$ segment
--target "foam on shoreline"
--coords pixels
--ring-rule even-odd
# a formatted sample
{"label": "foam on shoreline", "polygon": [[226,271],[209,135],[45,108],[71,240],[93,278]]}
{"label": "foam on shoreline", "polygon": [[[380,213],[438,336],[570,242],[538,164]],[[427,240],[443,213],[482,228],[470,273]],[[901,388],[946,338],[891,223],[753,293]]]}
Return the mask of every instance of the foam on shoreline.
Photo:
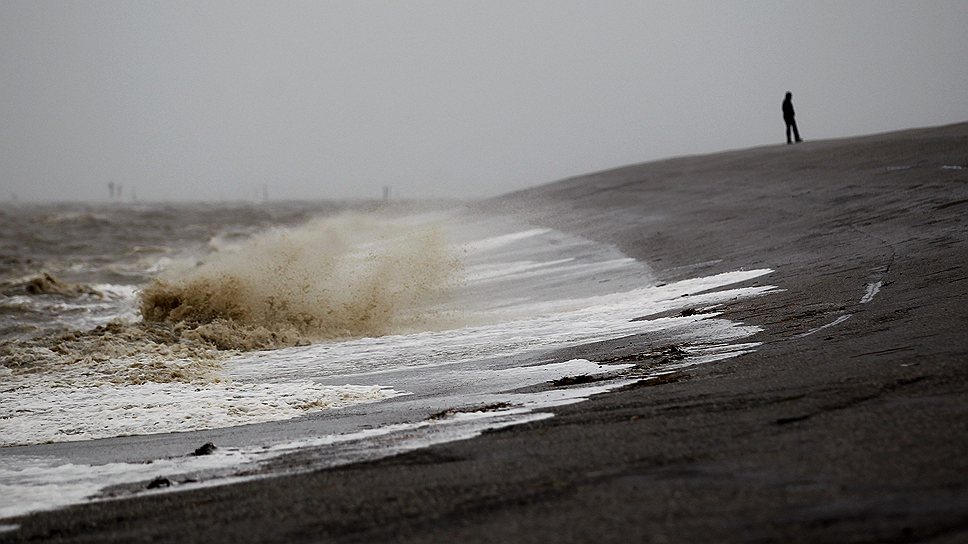
{"label": "foam on shoreline", "polygon": [[[105,487],[136,484],[161,472],[171,479],[187,472],[201,474],[183,480],[228,484],[244,466],[313,449],[311,467],[370,459],[434,443],[475,436],[484,430],[550,417],[543,409],[581,400],[662,373],[734,357],[756,348],[744,340],[761,329],[723,319],[716,309],[729,302],[773,293],[772,285],[743,285],[772,272],[768,269],[729,272],[655,286],[649,267],[609,246],[553,230],[532,228],[502,219],[478,218],[452,229],[446,245],[435,231],[439,215],[370,223],[354,218],[335,242],[327,229],[270,231],[213,254],[205,264],[170,270],[141,294],[142,323],[117,323],[19,345],[17,364],[6,364],[5,389],[0,392],[0,433],[6,445],[202,430],[290,419],[321,411],[356,406],[353,412],[335,412],[343,431],[335,434],[313,430],[296,440],[248,445],[203,461],[148,459],[105,465],[74,463],[69,457],[38,460],[7,455],[0,479],[0,511],[10,514],[75,502]],[[543,355],[564,348],[638,335],[654,339],[635,362],[546,361]],[[239,336],[223,345],[211,337],[219,326],[239,335],[268,334],[268,342],[239,346]],[[376,425],[364,405],[379,401],[381,418]],[[444,414],[431,419],[414,419],[415,414]]]}

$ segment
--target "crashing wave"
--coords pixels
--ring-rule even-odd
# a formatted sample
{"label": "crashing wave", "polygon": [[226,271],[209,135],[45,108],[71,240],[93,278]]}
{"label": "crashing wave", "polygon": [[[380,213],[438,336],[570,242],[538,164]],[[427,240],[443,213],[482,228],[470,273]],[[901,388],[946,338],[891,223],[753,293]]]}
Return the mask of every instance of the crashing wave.
{"label": "crashing wave", "polygon": [[[299,228],[273,230],[250,238],[233,251],[214,252],[200,265],[168,270],[141,290],[137,297],[142,320],[133,324],[117,321],[85,331],[69,331],[36,338],[0,343],[0,367],[14,374],[51,371],[76,383],[141,384],[151,382],[210,382],[217,379],[218,362],[236,352],[303,345],[322,340],[386,335],[438,328],[444,322],[434,306],[447,297],[461,269],[460,261],[435,225],[355,215],[319,219]],[[105,296],[91,287],[65,283],[48,274],[6,284],[3,290],[71,296],[83,294]]]}
{"label": "crashing wave", "polygon": [[68,283],[57,278],[47,272],[43,272],[37,275],[0,282],[0,293],[7,296],[28,295],[57,295],[67,297],[88,296],[103,297],[103,293],[89,285]]}

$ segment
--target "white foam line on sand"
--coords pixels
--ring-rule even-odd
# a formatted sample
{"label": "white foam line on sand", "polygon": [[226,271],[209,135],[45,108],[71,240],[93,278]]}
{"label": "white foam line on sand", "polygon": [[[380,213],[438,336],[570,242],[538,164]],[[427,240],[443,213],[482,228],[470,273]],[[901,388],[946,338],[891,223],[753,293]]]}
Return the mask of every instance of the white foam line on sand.
{"label": "white foam line on sand", "polygon": [[869,303],[879,291],[883,284],[883,281],[878,281],[876,282],[867,284],[865,293],[859,302],[863,304]]}
{"label": "white foam line on sand", "polygon": [[[464,394],[459,406],[480,406],[504,404],[509,408],[493,411],[474,410],[460,411],[440,419],[427,419],[346,433],[304,438],[286,443],[253,445],[249,448],[218,449],[212,455],[157,459],[150,463],[126,462],[95,465],[69,463],[55,458],[10,456],[0,470],[0,518],[79,503],[119,497],[114,493],[102,495],[99,491],[107,487],[148,481],[154,477],[163,476],[171,480],[171,486],[163,489],[131,491],[135,494],[152,494],[222,485],[263,477],[376,459],[441,443],[471,438],[488,429],[496,429],[553,417],[548,408],[580,402],[594,396],[635,383],[643,378],[617,378],[591,385],[525,393],[511,392],[523,384],[533,385],[565,376],[587,374],[601,376],[631,368],[630,364],[609,365],[581,359],[530,367],[517,367],[496,371],[493,386],[480,388],[473,394]],[[655,370],[657,374],[748,353],[757,343],[715,344],[690,349],[690,356],[684,361]],[[287,454],[310,449],[319,450],[305,466],[242,476],[242,466],[255,466]],[[179,485],[185,474],[200,481],[191,485]],[[355,454],[347,456],[342,445],[349,445]]]}
{"label": "white foam line on sand", "polygon": [[[36,457],[10,457],[10,466],[0,467],[0,518],[12,517],[34,511],[54,509],[72,504],[117,498],[113,496],[99,496],[98,492],[108,486],[143,482],[158,476],[170,477],[172,484],[168,488],[143,491],[137,494],[154,494],[221,485],[287,473],[295,473],[354,462],[373,460],[442,443],[472,438],[489,429],[497,429],[553,417],[552,413],[539,410],[580,402],[588,398],[639,381],[626,379],[582,387],[525,394],[506,393],[500,396],[517,404],[517,408],[487,412],[460,412],[445,418],[392,425],[337,435],[327,435],[280,444],[240,449],[218,450],[210,456],[159,459],[149,463],[112,463],[101,465],[62,463],[55,459]],[[240,470],[243,465],[253,466],[295,451],[318,448],[332,448],[353,442],[369,443],[370,447],[358,448],[355,455],[319,455],[317,461],[298,468],[243,476],[225,476],[225,471]],[[195,474],[202,481],[188,486],[178,485],[179,475]],[[583,360],[575,360],[568,363],[624,368],[630,365],[600,365]],[[213,471],[211,476],[204,476],[206,471]],[[5,526],[15,531],[18,526]]]}
{"label": "white foam line on sand", "polygon": [[813,329],[799,335],[795,336],[795,338],[802,338],[813,334],[827,328],[835,326],[845,321],[850,318],[852,314],[848,314],[837,317],[834,321]]}

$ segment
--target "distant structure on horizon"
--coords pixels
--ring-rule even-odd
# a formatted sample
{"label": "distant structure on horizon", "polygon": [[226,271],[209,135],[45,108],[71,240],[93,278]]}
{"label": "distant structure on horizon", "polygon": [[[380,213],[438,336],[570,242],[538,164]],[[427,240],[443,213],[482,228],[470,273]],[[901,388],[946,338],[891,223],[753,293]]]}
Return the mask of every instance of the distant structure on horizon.
{"label": "distant structure on horizon", "polygon": [[[109,196],[109,201],[123,201],[123,185],[112,180],[108,182]],[[132,187],[129,193],[130,195],[130,200],[133,202],[137,201],[136,187]]]}

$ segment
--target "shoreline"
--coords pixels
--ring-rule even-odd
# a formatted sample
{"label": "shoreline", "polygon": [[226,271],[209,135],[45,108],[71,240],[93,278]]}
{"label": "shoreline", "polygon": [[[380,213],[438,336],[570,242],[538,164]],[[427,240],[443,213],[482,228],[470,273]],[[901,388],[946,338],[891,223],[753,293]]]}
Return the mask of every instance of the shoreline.
{"label": "shoreline", "polygon": [[[738,541],[792,539],[809,541],[960,540],[968,535],[968,416],[964,296],[967,292],[968,170],[945,166],[968,166],[968,123],[865,137],[769,147],[667,160],[582,176],[487,201],[480,207],[524,216],[534,222],[610,244],[650,265],[662,281],[748,268],[774,268],[767,281],[784,291],[727,306],[728,319],[763,327],[756,352],[688,372],[675,381],[627,388],[554,410],[555,417],[375,461],[239,484],[78,506],[7,521],[22,528],[0,534],[0,542],[158,539],[165,541],[543,541],[553,534],[556,541]],[[626,338],[564,350],[555,356],[603,358],[622,348]]]}

